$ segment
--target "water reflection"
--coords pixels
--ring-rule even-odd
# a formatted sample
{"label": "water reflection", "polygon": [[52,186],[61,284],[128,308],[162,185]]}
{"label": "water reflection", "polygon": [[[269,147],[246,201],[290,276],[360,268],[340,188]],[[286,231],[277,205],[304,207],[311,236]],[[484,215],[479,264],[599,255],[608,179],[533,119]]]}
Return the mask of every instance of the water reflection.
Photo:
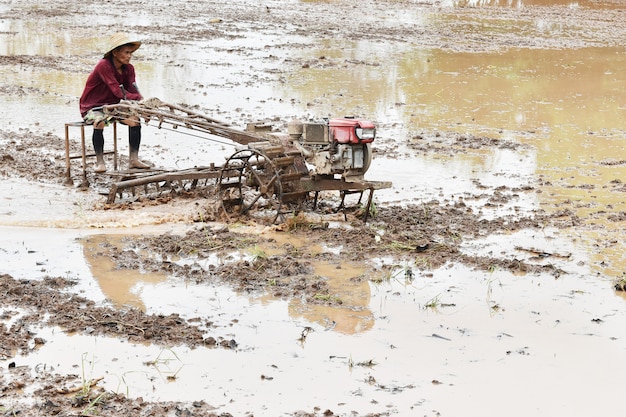
{"label": "water reflection", "polygon": [[[235,121],[279,115],[287,119],[293,115],[316,117],[353,113],[379,122],[381,141],[401,144],[423,130],[453,130],[532,144],[534,151],[521,156],[521,164],[499,151],[483,151],[432,162],[427,155],[413,155],[405,161],[375,162],[370,173],[393,182],[407,199],[427,194],[450,198],[457,194],[463,175],[479,182],[541,179],[537,193],[524,199],[530,208],[552,211],[568,208],[584,219],[592,219],[604,228],[603,237],[614,243],[605,253],[623,253],[619,216],[610,221],[597,214],[626,212],[621,182],[626,173],[622,141],[626,127],[625,55],[623,48],[601,48],[545,50],[516,49],[487,53],[457,53],[420,47],[408,42],[383,45],[372,42],[325,38],[310,48],[293,52],[296,58],[310,64],[288,74],[275,71],[286,57],[277,52],[278,60],[262,59],[267,53],[249,48],[249,43],[280,44],[271,30],[265,33],[247,33],[244,38],[223,39],[211,45],[210,51],[204,42],[183,44],[179,48],[147,43],[136,59],[140,82],[147,95],[211,108]],[[54,31],[40,32],[36,23],[9,20],[0,22],[4,39],[0,51],[9,55],[39,54],[62,56],[87,68],[84,73],[24,66],[0,68],[2,77],[21,80],[22,87],[40,90],[43,96],[7,94],[2,116],[11,127],[33,125],[32,107],[46,106],[37,122],[61,136],[62,121],[77,117],[77,97],[101,43],[97,37]],[[174,152],[180,167],[211,162],[210,157],[223,156],[212,147],[172,139],[168,132],[146,135],[147,146],[154,139],[165,148],[155,160],[171,167]],[[612,7],[610,2],[528,1],[452,1],[446,4],[455,7],[480,6],[518,7],[569,4],[586,7]],[[493,20],[481,30],[558,32],[562,28],[541,20],[528,23]],[[456,19],[461,27],[475,31],[477,20],[464,21],[458,15],[423,14],[404,17],[418,25],[437,25],[437,19]],[[580,238],[596,245],[599,238],[591,232]],[[172,60],[166,63],[149,57],[165,55],[166,49]],[[399,196],[384,192],[377,195],[394,202]],[[626,268],[619,255],[613,273]],[[401,12],[387,16],[366,18],[396,19]],[[459,175],[445,174],[446,164]],[[230,94],[214,94],[217,87],[221,93],[227,85]],[[280,74],[281,82],[276,84],[275,72]]]}
{"label": "water reflection", "polygon": [[[295,73],[281,92],[286,96],[295,95],[300,101],[313,103],[321,115],[329,112],[331,108],[341,108],[387,121],[398,115],[408,128],[455,128],[468,131],[496,133],[500,130],[527,131],[540,132],[546,130],[557,139],[543,138],[541,142],[559,142],[562,127],[577,127],[585,133],[590,129],[623,128],[624,111],[618,105],[625,102],[626,94],[621,87],[624,80],[620,70],[626,60],[622,49],[614,48],[591,48],[577,51],[515,50],[499,53],[455,53],[437,50],[388,50],[384,53],[372,53],[368,43],[355,43],[349,50],[349,56],[358,57],[368,53],[372,63],[381,65],[357,65],[349,71],[334,67],[308,69]],[[328,45],[329,49],[321,48],[307,54],[317,56],[329,56],[337,51],[336,45]]]}
{"label": "water reflection", "polygon": [[[333,305],[311,305],[300,299],[294,299],[290,302],[289,309],[290,316],[297,318],[301,317],[313,323],[317,323],[327,329],[346,334],[356,334],[364,332],[372,328],[375,321],[374,317],[369,308],[371,293],[369,281],[363,276],[368,269],[362,266],[321,262],[315,265],[314,273],[327,279],[329,286],[329,295],[322,294],[316,295],[322,300],[326,298]],[[342,307],[343,304],[351,307]]]}
{"label": "water reflection", "polygon": [[[313,276],[319,276],[326,280],[329,287],[328,294],[319,294],[313,295],[320,300],[321,304],[310,304],[303,300],[295,298],[289,301],[289,315],[296,319],[305,319],[309,322],[318,324],[324,328],[346,334],[357,334],[371,329],[374,323],[373,313],[368,309],[371,294],[369,282],[365,275],[373,265],[369,265],[318,261],[313,266]],[[272,256],[284,256],[287,251],[298,253],[304,251],[310,254],[333,253],[341,248],[312,245],[304,238],[297,238],[288,233],[264,230],[261,235],[269,239],[269,243],[255,249]],[[266,297],[262,297],[265,303],[277,301]],[[351,307],[343,307],[344,304]]]}
{"label": "water reflection", "polygon": [[112,256],[112,252],[106,248],[114,247],[124,250],[123,236],[109,235],[93,235],[82,240],[85,259],[91,270],[93,276],[106,298],[118,307],[133,307],[145,311],[145,307],[140,289],[147,284],[154,285],[167,280],[167,275],[158,273],[145,273],[136,268],[129,269],[119,268],[116,261]]}
{"label": "water reflection", "polygon": [[[565,209],[578,213],[584,221],[570,233],[590,251],[565,265],[572,274],[555,281],[549,277],[515,277],[499,272],[498,301],[503,313],[493,317],[485,296],[494,275],[453,267],[437,270],[431,278],[420,277],[419,288],[370,289],[361,282],[353,283],[359,311],[303,310],[302,306],[277,300],[257,304],[218,288],[180,285],[174,288],[157,276],[154,284],[141,286],[97,283],[109,299],[146,305],[147,312],[215,316],[221,331],[235,334],[245,348],[238,352],[181,350],[186,364],[178,376],[179,383],[165,384],[153,373],[146,384],[142,362],[154,359],[160,351],[132,346],[117,340],[44,335],[51,341],[29,358],[31,365],[51,363],[58,372],[75,373],[86,350],[98,358],[96,373],[109,375],[107,389],[119,389],[118,375],[142,380],[130,385],[130,395],[153,400],[204,400],[240,415],[266,406],[268,415],[326,404],[348,413],[379,411],[383,413],[463,415],[469,408],[489,404],[494,414],[533,416],[539,410],[549,415],[619,415],[623,367],[617,359],[623,355],[624,315],[622,294],[606,296],[609,283],[597,279],[596,273],[604,276],[626,270],[620,213],[625,212],[622,179],[626,176],[622,142],[625,129],[624,51],[610,48],[548,51],[515,50],[490,54],[457,54],[408,46],[385,48],[363,41],[347,45],[344,39],[307,50],[304,56],[340,64],[299,69],[275,90],[272,83],[247,84],[235,79],[250,69],[243,56],[233,56],[218,50],[213,62],[226,59],[234,66],[208,67],[202,45],[180,50],[180,66],[137,58],[147,90],[166,99],[213,107],[233,116],[304,113],[324,116],[336,111],[371,116],[381,123],[384,140],[401,144],[421,129],[452,130],[506,138],[534,145],[534,149],[520,156],[514,152],[487,150],[435,160],[430,155],[414,155],[386,166],[376,165],[371,172],[398,185],[388,200],[419,197],[428,193],[442,200],[463,192],[472,193],[471,179],[488,184],[541,181],[536,193],[524,195],[523,206],[548,210]],[[48,274],[76,277],[90,297],[101,294],[88,286],[93,275],[120,275],[97,252],[95,239],[82,248],[75,244],[59,245],[59,231],[47,229],[28,231],[3,228],[1,257],[6,271],[26,279]],[[53,71],[1,69],[4,77],[24,77],[23,85],[66,96],[5,97],[4,119],[18,127],[33,125],[32,109],[45,107],[40,123],[48,127],[76,114],[76,103],[67,97],[79,94],[85,74],[68,74],[66,80]],[[10,37],[0,48],[22,55],[39,49],[25,37]],[[457,306],[437,313],[419,307],[443,293]],[[316,331],[303,347],[295,343],[303,324],[323,330],[334,321],[339,331]],[[76,56],[91,65],[96,39],[81,39],[84,44]],[[375,369],[347,368],[347,358],[379,361]],[[485,251],[510,249],[498,239],[482,242]],[[232,89],[227,97],[213,94],[214,84],[226,81]],[[0,211],[7,218],[22,212],[12,202]],[[182,158],[191,145],[166,150]],[[601,224],[602,231],[586,230],[584,220]],[[274,98],[276,105],[256,110],[262,101]],[[503,238],[509,246],[520,242],[520,235]],[[259,384],[259,375],[271,375],[276,381]],[[558,29],[539,21],[533,24],[545,31]],[[618,214],[613,220],[599,214],[604,211]],[[147,278],[125,275],[125,282]],[[518,407],[520,394],[531,399]],[[83,257],[98,258],[87,267]],[[550,234],[544,245],[555,245]],[[374,375],[379,384],[366,384]],[[49,208],[37,213],[52,216]],[[435,332],[450,340],[433,338]]]}
{"label": "water reflection", "polygon": [[[354,43],[348,50],[348,57],[361,57],[369,54],[369,59],[386,65],[358,65],[351,71],[333,67],[304,69],[285,84],[284,95],[295,94],[300,102],[315,103],[312,108],[322,114],[341,108],[401,126],[392,132],[399,143],[424,130],[450,130],[503,138],[532,145],[535,149],[532,156],[521,164],[511,160],[507,164],[480,169],[498,150],[453,156],[450,167],[464,159],[471,174],[454,176],[446,174],[441,160],[442,169],[421,169],[428,157],[417,156],[400,169],[379,170],[384,161],[376,161],[370,173],[385,174],[399,187],[446,195],[462,189],[454,185],[462,178],[475,178],[481,182],[493,175],[510,186],[512,177],[533,183],[532,177],[541,178],[539,192],[530,199],[533,208],[553,211],[565,208],[572,210],[583,219],[596,212],[619,213],[626,211],[621,182],[626,174],[626,166],[619,155],[623,153],[622,139],[626,130],[626,92],[623,88],[625,77],[621,69],[626,63],[626,55],[621,48],[590,48],[578,50],[514,50],[498,53],[454,53],[436,50],[370,51],[365,43]],[[620,222],[594,219],[614,244],[610,251],[623,252]],[[328,45],[308,54],[312,56],[336,56],[337,46]],[[611,274],[626,269],[622,256],[616,256]],[[591,250],[598,243],[589,236]],[[393,160],[393,164],[397,169],[402,162]]]}
{"label": "water reflection", "polygon": [[[122,268],[118,266],[119,256],[113,254],[122,252],[126,262],[136,256],[132,248],[128,248],[123,235],[99,234],[80,239],[85,260],[94,278],[107,300],[119,307],[133,307],[146,311],[155,305],[163,292],[171,293],[161,308],[173,308],[173,312],[181,312],[188,308],[196,314],[201,304],[210,303],[217,293],[212,287],[191,289],[186,287],[191,284],[183,282],[168,282],[168,275],[159,273],[148,273],[137,268]],[[364,332],[372,328],[375,319],[369,308],[371,294],[369,281],[364,277],[369,267],[362,265],[339,264],[332,262],[319,262],[314,265],[313,275],[323,277],[329,285],[329,293],[313,295],[320,300],[320,304],[309,304],[299,299],[290,300],[288,308],[289,315],[297,320],[302,319],[344,334],[354,334]],[[288,234],[263,231],[265,237],[275,236],[274,243],[241,251],[227,257],[236,259],[251,258],[250,253],[262,253],[272,256],[283,256],[287,250],[306,251],[317,253],[333,250],[316,246],[308,246],[306,240],[288,239]],[[180,264],[194,263],[207,270],[213,265],[229,262],[217,254],[201,260],[193,258],[175,260]],[[264,295],[256,300],[265,305],[281,301],[272,297]],[[199,302],[197,297],[204,298],[205,301]],[[285,246],[285,241],[289,241],[289,246]]]}
{"label": "water reflection", "polygon": [[35,21],[25,21],[3,20],[0,23],[0,31],[3,35],[4,40],[0,45],[0,54],[5,55],[68,55],[72,52],[69,48],[70,44],[64,44],[62,36],[55,31],[51,31],[39,30],[39,22]]}

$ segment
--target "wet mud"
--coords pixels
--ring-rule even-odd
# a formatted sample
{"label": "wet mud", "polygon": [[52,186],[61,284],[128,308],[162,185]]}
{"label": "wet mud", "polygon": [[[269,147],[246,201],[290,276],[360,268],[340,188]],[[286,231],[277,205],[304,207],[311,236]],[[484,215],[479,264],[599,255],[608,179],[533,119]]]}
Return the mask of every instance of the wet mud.
{"label": "wet mud", "polygon": [[[507,205],[521,197],[543,192],[541,179],[512,187],[476,184],[477,193],[457,200],[433,199],[419,203],[377,205],[375,214],[364,224],[362,212],[356,206],[337,212],[338,198],[330,196],[315,215],[301,215],[277,226],[259,225],[250,220],[235,224],[224,223],[217,213],[217,194],[211,182],[191,190],[172,190],[107,205],[98,190],[108,190],[114,178],[88,172],[90,188],[82,191],[83,210],[101,216],[121,217],[125,211],[141,211],[156,207],[177,205],[176,216],[157,220],[164,223],[174,219],[188,222],[181,233],[130,234],[114,244],[106,240],[95,242],[96,255],[108,258],[117,270],[138,269],[146,273],[159,273],[193,285],[224,284],[240,294],[297,302],[312,306],[342,306],[356,314],[364,308],[339,295],[331,282],[316,273],[315,265],[348,263],[367,266],[367,272],[349,279],[355,284],[388,279],[400,269],[408,281],[419,275],[429,277],[433,271],[453,263],[481,272],[505,271],[514,275],[562,277],[568,273],[560,265],[572,255],[566,251],[550,252],[521,244],[511,253],[470,253],[462,249],[488,237],[509,235],[522,231],[541,232],[548,228],[567,230],[583,223],[576,211],[565,208],[514,213],[488,218],[472,208],[476,200],[485,209]],[[570,8],[566,5],[522,7],[472,7],[461,3],[452,8],[438,2],[287,2],[254,3],[244,2],[157,2],[131,4],[101,27],[102,32],[117,27],[115,21],[123,21],[129,30],[149,33],[153,44],[173,51],[188,42],[237,39],[253,29],[268,35],[286,51],[307,49],[309,43],[329,36],[384,45],[419,43],[422,47],[461,52],[491,52],[511,48],[548,49],[593,47],[621,45],[626,33],[623,6]],[[79,375],[63,375],[48,369],[33,371],[14,362],[15,355],[28,355],[48,342],[37,333],[43,323],[66,334],[101,335],[139,344],[233,350],[241,343],[237,335],[227,336],[217,331],[211,318],[149,313],[140,308],[95,302],[74,289],[76,281],[62,276],[47,276],[41,280],[16,278],[0,271],[0,304],[2,311],[0,334],[0,364],[10,371],[10,382],[0,373],[0,413],[7,415],[71,416],[76,415],[231,416],[200,399],[193,402],[153,402],[114,393]],[[32,126],[0,129],[0,177],[5,180],[18,178],[33,183],[61,185],[65,182],[64,142],[34,122]],[[530,145],[510,140],[427,128],[413,134],[401,150],[393,140],[378,142],[375,157],[406,157],[415,154],[439,157],[496,149],[523,153]],[[75,33],[85,30],[81,23],[101,10],[101,2],[66,3],[28,1],[2,4],[0,14],[5,21],[62,21],[65,27]],[[66,73],[89,72],[92,57],[76,57],[76,61],[45,54],[0,56],[0,67],[21,70],[35,68]],[[382,66],[384,62],[361,60],[339,61],[331,57],[293,58],[284,60],[280,70],[288,73],[291,68],[361,67]],[[0,82],[0,94],[16,97],[52,95],[43,88],[29,87],[16,78]],[[492,33],[488,38],[471,26],[488,24],[495,19],[507,19],[516,30]],[[291,416],[349,415],[320,404],[314,409],[304,411],[292,410]],[[245,79],[229,83],[263,83],[276,74],[252,69]],[[235,55],[264,54],[263,43],[228,52]],[[422,25],[395,17],[405,14],[415,17],[426,14],[436,18]],[[559,37],[534,24],[539,17],[546,24],[560,27]],[[597,213],[611,222],[624,221],[624,213]],[[126,15],[139,15],[151,23],[133,25]],[[256,251],[243,259],[232,254],[255,247]],[[366,9],[359,23],[352,19],[355,9]],[[340,248],[331,253],[315,249],[328,244]],[[204,267],[204,261],[213,257],[227,260]],[[372,258],[387,258],[387,263],[372,264]],[[72,141],[72,154],[80,151],[79,143]],[[616,192],[624,192],[622,183],[613,183]],[[288,244],[289,240],[308,242],[305,246]],[[440,310],[454,305],[434,302]],[[393,415],[374,411],[363,416]],[[623,280],[617,280],[614,288],[623,290]],[[201,92],[203,86],[194,86],[189,93]],[[623,165],[621,158],[604,164]],[[265,63],[276,60],[272,55],[262,58]],[[304,328],[300,337],[305,340],[309,330]],[[366,360],[355,366],[374,366]],[[172,56],[145,58],[173,60]],[[266,113],[272,112],[272,102],[267,103]],[[225,84],[222,89],[226,95],[231,85]],[[524,355],[523,349],[509,353]],[[251,410],[247,415],[264,415]],[[272,380],[263,373],[263,382]]]}

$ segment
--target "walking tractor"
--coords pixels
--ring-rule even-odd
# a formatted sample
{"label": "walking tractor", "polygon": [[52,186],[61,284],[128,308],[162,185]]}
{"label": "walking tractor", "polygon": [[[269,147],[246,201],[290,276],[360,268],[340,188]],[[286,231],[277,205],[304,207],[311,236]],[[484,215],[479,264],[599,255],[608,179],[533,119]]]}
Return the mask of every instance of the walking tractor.
{"label": "walking tractor", "polygon": [[245,130],[241,130],[180,105],[165,103],[154,97],[140,102],[123,101],[118,104],[103,107],[106,114],[119,119],[137,115],[148,125],[155,125],[159,128],[168,127],[172,129],[185,128],[191,133],[226,138],[242,146],[227,159],[223,166],[208,166],[176,171],[127,172],[111,188],[107,202],[112,203],[125,190],[134,190],[143,186],[145,190],[150,184],[161,190],[187,182],[195,188],[200,180],[215,179],[223,212],[230,218],[260,212],[268,213],[273,223],[284,220],[284,214],[302,211],[306,202],[312,203],[312,208],[316,209],[320,191],[339,191],[342,197],[339,209],[343,207],[346,194],[360,193],[359,205],[364,191],[370,191],[364,207],[364,221],[370,212],[374,190],[390,188],[392,183],[367,181],[363,178],[373,160],[371,147],[376,135],[376,126],[371,122],[351,117],[335,118],[307,122],[289,121],[287,134],[279,134],[271,131],[271,127],[261,123],[249,123]]}

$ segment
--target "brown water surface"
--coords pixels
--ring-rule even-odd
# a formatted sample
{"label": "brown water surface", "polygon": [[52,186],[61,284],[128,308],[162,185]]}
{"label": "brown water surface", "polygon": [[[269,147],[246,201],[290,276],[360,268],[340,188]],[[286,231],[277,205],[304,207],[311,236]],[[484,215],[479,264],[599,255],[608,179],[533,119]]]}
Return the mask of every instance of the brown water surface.
{"label": "brown water surface", "polygon": [[[90,198],[54,185],[36,185],[13,179],[0,181],[0,260],[5,272],[24,279],[58,274],[78,280],[78,291],[97,301],[137,307],[150,313],[210,317],[217,323],[217,334],[245,341],[234,351],[134,345],[116,339],[64,334],[57,329],[44,329],[48,342],[33,354],[15,359],[22,364],[52,364],[58,372],[75,373],[88,356],[94,376],[104,375],[107,389],[150,400],[206,401],[232,414],[260,410],[259,415],[274,415],[330,403],[341,413],[389,412],[404,415],[508,415],[620,415],[626,334],[624,297],[611,291],[611,280],[626,271],[624,228],[626,166],[623,142],[626,129],[625,49],[617,46],[544,49],[518,47],[471,53],[421,47],[417,41],[385,44],[328,37],[306,49],[247,51],[247,44],[272,45],[272,36],[250,29],[244,36],[217,40],[211,49],[199,41],[186,42],[169,61],[150,58],[171,47],[146,42],[134,58],[144,94],[209,109],[211,115],[237,123],[253,118],[327,117],[331,114],[356,114],[377,121],[379,135],[377,145],[393,154],[377,153],[368,177],[394,182],[394,188],[377,193],[377,204],[407,204],[433,199],[448,202],[481,194],[481,186],[532,189],[497,207],[485,207],[480,197],[472,207],[487,218],[520,212],[572,210],[582,221],[575,228],[487,237],[464,248],[465,253],[514,253],[519,245],[572,253],[572,258],[553,261],[567,272],[563,277],[515,275],[496,269],[488,273],[450,264],[407,282],[400,267],[381,281],[379,266],[394,260],[372,259],[366,265],[326,262],[315,264],[315,273],[328,279],[335,295],[349,300],[353,308],[311,306],[301,301],[241,295],[222,285],[200,285],[140,271],[119,271],[98,255],[98,244],[114,244],[121,234],[164,231],[162,224],[183,222],[175,204],[143,211],[89,213]],[[0,113],[10,129],[26,127],[62,137],[63,122],[78,118],[77,102],[86,74],[82,71],[26,66],[1,66],[0,76],[46,95],[4,94]],[[96,56],[97,37],[55,30],[41,31],[36,22],[0,21],[0,33],[12,33],[0,47],[0,55],[75,55],[75,66],[89,68]],[[232,153],[233,146],[146,127],[143,154],[158,165],[180,168],[217,161]],[[501,139],[528,147],[468,150],[447,155],[413,151],[409,145],[420,133],[449,131]],[[488,34],[537,30],[556,34],[561,28],[538,20],[531,23],[425,13],[412,16],[394,15],[418,26],[455,18],[466,31],[477,30]],[[607,2],[536,1],[452,1],[441,6],[459,8],[505,6],[511,8],[560,5],[576,8],[619,7]],[[301,249],[307,242],[281,239],[268,248],[245,248],[238,254],[245,258],[260,250],[279,255],[287,243]],[[314,62],[290,72],[280,72],[280,62],[288,57]],[[332,255],[337,249],[330,244],[309,250]],[[171,354],[151,368],[144,363]],[[312,329],[303,343],[301,337],[304,328]]]}

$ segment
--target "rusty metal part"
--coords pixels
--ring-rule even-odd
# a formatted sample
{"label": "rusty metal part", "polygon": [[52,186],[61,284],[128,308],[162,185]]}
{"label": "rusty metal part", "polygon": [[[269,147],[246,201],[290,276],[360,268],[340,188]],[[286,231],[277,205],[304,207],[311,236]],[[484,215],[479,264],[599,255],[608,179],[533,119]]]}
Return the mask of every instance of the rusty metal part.
{"label": "rusty metal part", "polygon": [[132,195],[136,193],[138,188],[142,187],[145,191],[149,185],[152,185],[155,193],[162,193],[166,191],[171,191],[177,182],[179,185],[178,189],[192,189],[196,188],[200,180],[213,180],[219,177],[220,173],[220,169],[213,166],[208,167],[197,167],[189,169],[173,171],[162,171],[143,173],[130,172],[122,175],[125,177],[120,181],[113,183],[107,197],[106,204],[113,204],[117,196],[122,194],[125,190],[131,190]]}
{"label": "rusty metal part", "polygon": [[[115,119],[140,118],[147,124],[156,124],[159,129],[166,123],[176,130],[180,127],[207,135],[222,137],[248,147],[233,153],[222,167],[210,166],[174,171],[130,172],[123,174],[122,180],[114,184],[108,194],[107,203],[114,203],[117,196],[128,190],[134,194],[138,189],[152,187],[158,192],[173,189],[173,184],[178,183],[181,189],[197,187],[199,180],[213,180],[219,194],[222,210],[229,219],[249,214],[256,209],[270,213],[271,223],[285,219],[285,214],[301,212],[304,202],[312,200],[315,210],[320,191],[339,191],[341,196],[339,209],[343,209],[346,195],[360,192],[359,205],[365,191],[369,191],[364,217],[365,222],[369,216],[374,190],[392,187],[390,182],[375,182],[362,180],[362,175],[343,176],[337,179],[333,174],[322,174],[308,169],[302,148],[285,136],[270,135],[271,131],[266,125],[252,124],[252,131],[243,131],[182,106],[166,103],[154,98],[139,102],[124,101],[103,108],[105,113]],[[367,143],[364,147],[364,168],[358,174],[365,173],[371,160],[371,152]]]}
{"label": "rusty metal part", "polygon": [[284,220],[284,215],[293,211],[299,211],[308,193],[300,187],[301,178],[308,176],[308,169],[301,170],[297,169],[296,159],[302,156],[288,155],[275,148],[269,149],[273,155],[260,148],[251,148],[235,152],[226,162],[222,168],[218,182],[220,198],[223,211],[229,219],[235,217],[248,214],[253,208],[261,208],[272,213],[271,223],[275,223],[279,219]]}
{"label": "rusty metal part", "polygon": [[236,129],[227,124],[182,106],[163,102],[156,98],[152,98],[141,102],[122,101],[118,104],[103,106],[103,110],[106,115],[121,120],[133,117],[139,117],[147,124],[156,123],[156,128],[162,128],[164,124],[168,124],[175,130],[181,127],[186,129],[229,139],[240,144],[245,145],[253,142],[266,141],[264,137]]}

